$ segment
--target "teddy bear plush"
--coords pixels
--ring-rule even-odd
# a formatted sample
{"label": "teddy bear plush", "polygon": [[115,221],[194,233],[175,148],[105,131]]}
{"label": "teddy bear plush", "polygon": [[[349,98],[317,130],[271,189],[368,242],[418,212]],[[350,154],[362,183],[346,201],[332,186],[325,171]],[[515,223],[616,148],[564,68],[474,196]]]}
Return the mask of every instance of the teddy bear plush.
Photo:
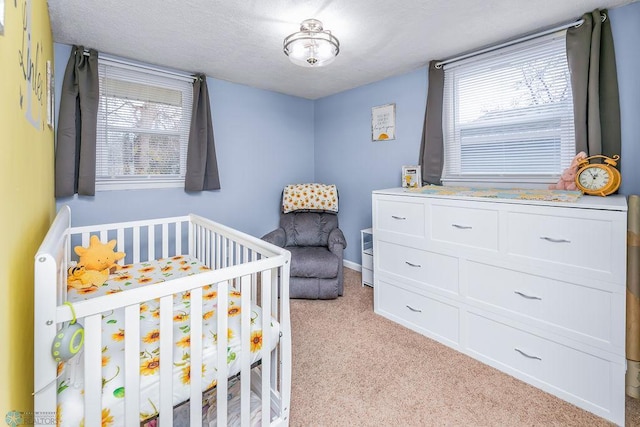
{"label": "teddy bear plush", "polygon": [[549,189],[554,190],[577,190],[577,187],[575,183],[575,178],[578,168],[579,162],[587,157],[586,153],[580,151],[573,159],[569,167],[564,170],[558,182],[549,186]]}
{"label": "teddy bear plush", "polygon": [[78,266],[84,267],[87,271],[91,270],[101,272],[106,269],[111,273],[115,272],[118,267],[116,262],[125,257],[125,252],[115,252],[116,240],[112,240],[105,244],[101,243],[97,235],[92,235],[90,239],[90,244],[88,248],[77,246],[73,249],[79,257]]}

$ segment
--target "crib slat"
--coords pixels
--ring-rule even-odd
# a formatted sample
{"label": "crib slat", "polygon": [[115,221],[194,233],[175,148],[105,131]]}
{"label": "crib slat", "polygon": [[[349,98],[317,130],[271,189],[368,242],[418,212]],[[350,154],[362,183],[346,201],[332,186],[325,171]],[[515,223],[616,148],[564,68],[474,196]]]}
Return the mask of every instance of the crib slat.
{"label": "crib slat", "polygon": [[231,261],[230,265],[236,265],[241,263],[240,258],[239,246],[237,242],[236,241],[232,241],[231,248],[231,255],[230,257]]}
{"label": "crib slat", "polygon": [[173,296],[165,296],[160,299],[160,399],[160,425],[164,427],[172,427],[173,423],[173,383],[172,378],[173,362]]}
{"label": "crib slat", "polygon": [[101,313],[95,315],[87,316],[84,320],[85,335],[84,346],[85,357],[84,361],[85,401],[85,426],[96,426],[101,425],[102,416],[101,411],[102,384],[101,349]]}
{"label": "crib slat", "polygon": [[[127,426],[135,426],[139,425],[140,410],[140,398],[139,394],[140,376],[140,308],[139,303],[125,307],[125,338],[124,336],[125,347],[125,422]],[[95,425],[90,423],[89,425]]]}
{"label": "crib slat", "polygon": [[192,290],[190,294],[190,352],[190,381],[191,385],[190,390],[190,425],[195,426],[202,425],[202,325],[202,288],[200,287]]}
{"label": "crib slat", "polygon": [[182,253],[182,222],[179,221],[175,223],[175,249],[176,247],[175,255],[181,255]]}
{"label": "crib slat", "polygon": [[169,255],[169,245],[168,224],[163,222],[162,227],[162,257],[166,259]]}
{"label": "crib slat", "polygon": [[217,284],[218,296],[217,331],[217,387],[216,391],[217,395],[217,426],[227,426],[227,395],[228,381],[227,348],[228,342],[227,338],[228,322],[228,282],[224,281]]}
{"label": "crib slat", "polygon": [[251,377],[250,373],[251,359],[251,353],[250,348],[251,340],[250,317],[251,311],[247,308],[251,307],[250,291],[251,283],[251,276],[242,276],[241,281],[241,337],[241,386],[241,413],[242,427],[248,427],[250,419],[250,393]]}
{"label": "crib slat", "polygon": [[219,269],[221,265],[221,239],[220,235],[217,232],[215,235],[215,269]]}
{"label": "crib slat", "polygon": [[201,244],[200,239],[200,226],[196,224],[192,224],[193,234],[193,244],[190,250],[190,254],[196,257],[196,259],[199,255],[200,247]]}
{"label": "crib slat", "polygon": [[195,228],[196,227],[194,223],[192,221],[189,225],[188,230],[188,253],[190,254],[194,254],[195,252],[194,234]]}
{"label": "crib slat", "polygon": [[[124,244],[125,240],[125,237],[124,228],[119,228],[117,231],[117,245],[115,249],[115,251],[125,252]],[[124,258],[116,262],[120,265],[126,264]]]}
{"label": "crib slat", "polygon": [[244,263],[247,263],[249,259],[249,249],[245,246],[243,246],[242,249],[242,258]]}
{"label": "crib slat", "polygon": [[225,235],[222,238],[222,252],[221,250],[222,261],[221,268],[224,268],[228,266],[228,239]]}
{"label": "crib slat", "polygon": [[200,226],[198,226],[197,231],[198,229],[197,238],[198,242],[199,242],[197,250],[197,256],[199,260],[203,260],[205,246],[204,241],[204,228]]}
{"label": "crib slat", "polygon": [[262,412],[262,426],[268,426],[270,423],[270,400],[271,396],[270,389],[271,365],[271,343],[270,328],[271,316],[271,270],[262,271],[261,281],[262,285],[262,325],[263,337],[261,354],[262,356],[261,370],[262,386],[261,392]]}
{"label": "crib slat", "polygon": [[[258,273],[254,273],[253,275],[252,273],[252,290],[251,297],[252,301],[257,301],[258,278]],[[251,256],[251,261],[255,261],[257,258],[257,253],[254,251],[252,251]]]}
{"label": "crib slat", "polygon": [[[271,276],[271,317],[275,319],[280,319],[278,301],[278,270],[274,268],[270,270]],[[272,372],[270,385],[272,389],[277,390],[278,386],[277,378],[279,370],[278,361],[280,360],[279,355],[279,346],[276,346],[272,352],[271,366]]]}
{"label": "crib slat", "polygon": [[292,375],[291,370],[291,334],[290,311],[289,294],[290,272],[290,254],[287,254],[287,258],[283,265],[277,268],[279,275],[279,302],[280,300],[279,320],[282,332],[279,345],[280,356],[282,360],[281,365],[279,379],[280,400],[279,402],[280,414],[288,424],[289,410],[289,406],[291,398],[291,379]]}
{"label": "crib slat", "polygon": [[140,228],[141,227],[137,226],[133,228],[133,254],[132,263],[136,263],[140,262]]}
{"label": "crib slat", "polygon": [[200,232],[201,249],[199,254],[200,256],[200,260],[204,262],[206,262],[208,249],[206,240],[208,232],[208,231],[205,227],[201,227]]}
{"label": "crib slat", "polygon": [[155,225],[151,225],[147,227],[148,233],[148,255],[146,259],[151,260],[155,259]]}
{"label": "crib slat", "polygon": [[204,263],[209,266],[211,265],[211,259],[212,255],[211,244],[210,246],[211,241],[212,233],[208,230],[205,229],[206,232],[205,237],[205,252],[203,260]]}

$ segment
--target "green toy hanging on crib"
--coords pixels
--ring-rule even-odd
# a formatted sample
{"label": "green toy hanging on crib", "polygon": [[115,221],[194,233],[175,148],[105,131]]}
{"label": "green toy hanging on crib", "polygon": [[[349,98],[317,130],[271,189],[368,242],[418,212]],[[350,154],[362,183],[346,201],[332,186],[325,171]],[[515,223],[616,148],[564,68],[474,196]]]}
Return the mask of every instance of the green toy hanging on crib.
{"label": "green toy hanging on crib", "polygon": [[74,308],[70,302],[65,302],[64,305],[68,305],[71,310],[73,318],[70,322],[64,324],[57,333],[53,342],[51,352],[52,356],[56,362],[66,362],[77,354],[82,348],[84,341],[84,329],[82,325],[76,321],[76,316]]}

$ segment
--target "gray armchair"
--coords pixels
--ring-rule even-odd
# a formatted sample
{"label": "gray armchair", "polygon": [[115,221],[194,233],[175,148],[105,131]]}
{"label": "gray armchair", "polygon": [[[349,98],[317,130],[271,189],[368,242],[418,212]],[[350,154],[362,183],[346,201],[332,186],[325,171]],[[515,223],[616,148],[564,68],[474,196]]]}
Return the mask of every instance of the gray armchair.
{"label": "gray armchair", "polygon": [[263,236],[262,239],[290,251],[291,255],[290,280],[290,297],[304,299],[334,299],[343,294],[343,252],[347,245],[346,240],[342,232],[338,227],[338,219],[337,212],[314,211],[305,210],[280,213],[280,227]]}

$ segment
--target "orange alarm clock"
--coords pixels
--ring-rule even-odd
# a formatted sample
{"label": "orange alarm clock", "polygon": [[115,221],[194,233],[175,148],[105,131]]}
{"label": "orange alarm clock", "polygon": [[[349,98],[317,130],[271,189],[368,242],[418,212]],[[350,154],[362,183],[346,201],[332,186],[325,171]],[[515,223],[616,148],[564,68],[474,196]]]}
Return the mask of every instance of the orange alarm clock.
{"label": "orange alarm clock", "polygon": [[[607,196],[617,191],[621,183],[621,173],[616,169],[617,163],[621,156],[615,154],[612,158],[602,155],[594,155],[581,160],[578,164],[578,168],[575,179],[576,186],[586,194],[592,195]],[[603,158],[603,163],[590,163],[590,159]]]}

